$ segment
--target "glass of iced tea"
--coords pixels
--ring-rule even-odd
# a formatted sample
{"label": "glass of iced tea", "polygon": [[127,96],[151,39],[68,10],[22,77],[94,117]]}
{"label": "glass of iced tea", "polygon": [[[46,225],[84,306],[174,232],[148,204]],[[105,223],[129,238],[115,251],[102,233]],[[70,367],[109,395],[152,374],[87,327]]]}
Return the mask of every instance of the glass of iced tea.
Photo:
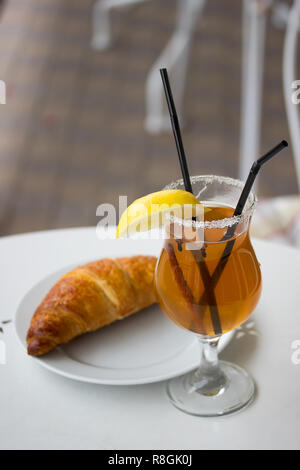
{"label": "glass of iced tea", "polygon": [[[199,368],[181,377],[177,377],[169,381],[167,385],[168,397],[176,407],[187,413],[200,416],[220,416],[240,410],[251,402],[254,395],[254,383],[250,376],[239,366],[218,360],[217,347],[222,334],[232,331],[246,321],[256,307],[261,294],[261,271],[249,237],[249,227],[256,203],[255,195],[251,193],[241,216],[233,216],[235,208],[245,183],[230,178],[215,176],[198,176],[191,178],[193,193],[206,208],[203,220],[194,217],[184,218],[170,215],[165,224],[166,233],[163,248],[156,269],[156,287],[160,306],[167,317],[180,327],[195,334],[201,345],[201,358]],[[168,185],[168,189],[184,189],[183,180]]]}

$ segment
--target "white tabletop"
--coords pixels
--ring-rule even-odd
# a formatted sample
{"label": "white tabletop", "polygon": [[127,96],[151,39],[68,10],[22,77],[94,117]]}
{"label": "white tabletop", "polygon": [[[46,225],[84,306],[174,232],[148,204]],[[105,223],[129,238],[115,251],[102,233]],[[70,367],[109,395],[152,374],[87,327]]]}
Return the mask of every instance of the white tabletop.
{"label": "white tabletop", "polygon": [[[25,354],[16,337],[13,324],[0,325],[4,331],[0,336],[6,347],[6,365],[0,365],[0,449],[254,449],[300,449],[299,425],[300,421],[300,404],[299,400],[300,384],[300,353],[292,349],[293,342],[300,339],[300,291],[299,278],[300,252],[287,247],[256,241],[255,246],[263,271],[263,294],[258,308],[246,325],[238,331],[233,341],[221,355],[223,359],[233,361],[245,367],[255,378],[257,385],[257,398],[247,410],[230,417],[211,419],[198,418],[186,415],[171,406],[164,395],[164,383],[141,386],[115,387],[85,384],[72,381],[46,371]],[[22,296],[39,280],[54,271],[87,258],[96,258],[100,242],[96,236],[94,227],[37,233],[4,238],[0,239],[0,280],[1,284],[0,321],[12,319]]]}

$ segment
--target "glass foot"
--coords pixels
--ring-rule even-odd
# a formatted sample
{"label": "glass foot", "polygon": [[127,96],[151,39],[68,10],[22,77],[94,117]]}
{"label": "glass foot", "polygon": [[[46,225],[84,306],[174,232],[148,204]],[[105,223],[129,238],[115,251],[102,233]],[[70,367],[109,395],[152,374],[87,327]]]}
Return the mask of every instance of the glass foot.
{"label": "glass foot", "polygon": [[208,417],[213,417],[227,415],[238,411],[250,404],[254,397],[255,391],[255,386],[253,381],[247,372],[238,366],[227,362],[219,361],[220,371],[225,379],[220,387],[208,389],[198,375],[198,370],[195,370],[183,376],[172,379],[167,383],[167,395],[173,405],[177,408],[186,413],[197,416]]}

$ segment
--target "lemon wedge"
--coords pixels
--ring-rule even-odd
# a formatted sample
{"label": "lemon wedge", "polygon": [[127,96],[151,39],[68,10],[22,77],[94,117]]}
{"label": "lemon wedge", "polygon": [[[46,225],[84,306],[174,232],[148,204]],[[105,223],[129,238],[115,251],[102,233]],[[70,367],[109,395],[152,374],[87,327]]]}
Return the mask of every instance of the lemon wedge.
{"label": "lemon wedge", "polygon": [[149,194],[134,201],[121,216],[117,230],[116,238],[127,237],[135,233],[154,229],[163,225],[165,219],[165,215],[170,213],[175,216],[182,217],[184,206],[184,214],[188,213],[190,216],[201,217],[207,209],[199,202],[193,194],[183,190],[164,190]]}

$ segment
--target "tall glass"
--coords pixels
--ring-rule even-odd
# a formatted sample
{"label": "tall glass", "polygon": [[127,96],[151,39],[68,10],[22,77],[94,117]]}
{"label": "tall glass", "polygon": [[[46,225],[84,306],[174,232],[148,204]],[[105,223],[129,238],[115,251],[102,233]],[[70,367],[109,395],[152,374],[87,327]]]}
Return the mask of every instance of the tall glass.
{"label": "tall glass", "polygon": [[[192,218],[186,219],[170,216],[166,224],[166,236],[160,258],[157,265],[155,280],[159,303],[166,316],[177,325],[192,332],[198,339],[201,346],[201,358],[199,368],[183,376],[170,380],[167,386],[167,392],[170,400],[178,408],[185,412],[200,416],[218,416],[228,414],[239,410],[251,402],[255,390],[253,381],[246,371],[235,365],[218,360],[217,348],[221,335],[233,330],[246,321],[256,306],[261,293],[261,275],[260,268],[249,237],[249,226],[256,202],[254,194],[250,194],[242,216],[233,217],[233,213],[242,190],[244,183],[230,178],[214,176],[199,176],[191,178],[193,191],[198,200],[207,207],[204,220]],[[184,189],[183,180],[170,184],[167,189]]]}

